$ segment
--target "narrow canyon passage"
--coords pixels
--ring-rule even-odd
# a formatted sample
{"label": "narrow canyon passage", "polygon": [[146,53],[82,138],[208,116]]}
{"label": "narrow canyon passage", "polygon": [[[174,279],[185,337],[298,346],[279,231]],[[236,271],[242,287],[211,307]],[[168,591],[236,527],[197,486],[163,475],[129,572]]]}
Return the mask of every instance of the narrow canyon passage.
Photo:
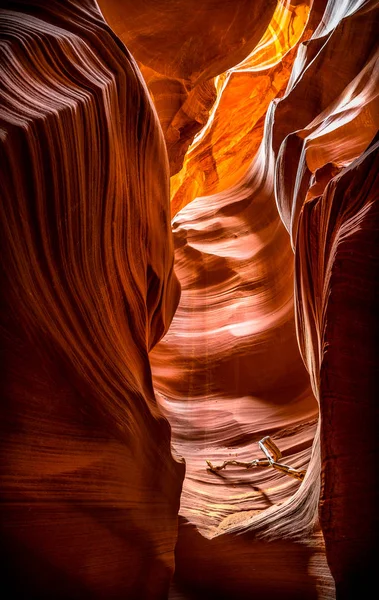
{"label": "narrow canyon passage", "polygon": [[221,464],[227,457],[245,461],[255,457],[259,451],[256,442],[266,435],[273,435],[292,466],[303,468],[308,465],[319,412],[298,348],[294,319],[293,296],[293,255],[288,235],[278,216],[271,188],[266,177],[264,190],[257,182],[257,197],[249,197],[244,186],[234,189],[232,206],[229,191],[214,198],[196,199],[174,218],[174,238],[176,245],[176,271],[182,286],[181,300],[169,331],[151,355],[154,380],[160,404],[173,429],[173,445],[186,460],[186,475],[181,502],[181,511],[208,534],[228,516],[242,510],[258,511],[285,500],[300,486],[296,480],[268,470],[249,471],[231,468],[216,476],[206,470],[206,458]]}
{"label": "narrow canyon passage", "polygon": [[[270,598],[335,598],[334,583],[326,563],[323,539],[317,517],[321,458],[319,444],[319,408],[310,384],[318,398],[318,387],[309,377],[300,355],[295,323],[294,296],[294,259],[291,239],[278,215],[286,222],[283,201],[292,175],[280,170],[284,158],[276,153],[288,132],[304,127],[306,168],[317,175],[304,181],[297,194],[309,200],[321,193],[329,180],[352,162],[374,137],[378,126],[378,103],[374,86],[361,87],[377,58],[369,59],[355,80],[351,74],[346,78],[347,90],[318,117],[310,105],[300,107],[290,97],[308,98],[326,78],[317,63],[309,67],[306,59],[294,61],[299,43],[305,48],[310,38],[316,47],[330,29],[330,23],[321,22],[321,2],[308,19],[307,5],[298,5],[290,22],[276,12],[267,30],[251,55],[240,65],[216,78],[216,100],[206,123],[186,153],[181,171],[171,177],[172,213],[175,248],[175,268],[182,286],[181,300],[168,333],[150,355],[158,402],[171,424],[173,449],[186,460],[186,472],[181,499],[179,537],[176,553],[176,582],[185,599],[190,590],[199,598],[217,592],[219,598],[243,598],[252,591],[268,593]],[[234,467],[215,473],[207,468],[206,459],[220,465],[225,460],[249,461],[259,455],[258,440],[269,434],[282,449],[286,464],[309,469],[304,484],[271,470]],[[289,536],[298,565],[294,582],[291,575],[292,560],[283,560],[280,542],[260,543],[259,539],[277,540]],[[365,127],[353,143],[354,118],[360,119],[366,111]],[[264,574],[268,564],[275,565],[276,576],[269,585]],[[299,167],[292,160],[297,177],[303,177],[300,157]],[[291,146],[285,155],[290,160],[297,151]],[[338,49],[344,45],[342,26],[341,39],[334,41]],[[351,108],[360,102],[360,109],[355,118]],[[332,10],[328,17],[343,18],[343,7],[339,16]],[[326,42],[318,59],[328,53]],[[288,42],[277,48],[281,36]]]}
{"label": "narrow canyon passage", "polygon": [[[317,428],[318,409],[297,344],[293,306],[293,255],[288,235],[279,219],[272,195],[259,193],[261,204],[246,211],[243,189],[235,190],[236,210],[229,211],[230,195],[221,195],[209,206],[210,197],[193,201],[175,217],[176,271],[182,286],[181,300],[169,331],[150,356],[158,401],[172,428],[172,444],[176,453],[185,458],[186,472],[181,498],[179,536],[176,553],[176,579],[181,590],[194,590],[195,597],[206,598],[212,593],[221,598],[243,598],[252,591],[269,594],[269,598],[334,598],[334,587],[325,559],[321,534],[309,532],[315,520],[318,500],[319,457],[316,451],[310,466],[312,446]],[[245,469],[231,466],[217,474],[207,469],[206,458],[219,465],[226,459],[249,461],[260,454],[257,441],[270,434],[283,452],[285,464],[309,470],[301,491],[299,482],[272,469]],[[275,538],[276,542],[260,543],[254,534],[255,529]],[[267,581],[267,565],[275,566],[276,577]],[[292,534],[294,541],[283,545],[281,539]],[[254,231],[247,225],[254,222]],[[305,510],[298,510],[303,501]]]}
{"label": "narrow canyon passage", "polygon": [[[7,0],[0,12],[0,149],[1,155],[0,206],[2,398],[0,404],[0,529],[2,541],[0,568],[6,600],[240,600],[355,600],[368,597],[376,579],[378,443],[379,167],[379,4],[378,0]],[[257,443],[268,435],[280,449],[282,463],[307,473],[301,481],[269,466],[208,468],[228,460],[247,462],[265,457]]]}
{"label": "narrow canyon passage", "polygon": [[[182,591],[193,586],[197,594],[242,598],[252,590],[269,593],[270,597],[311,597],[334,598],[334,586],[325,560],[321,533],[310,532],[315,525],[319,488],[319,458],[317,445],[311,462],[312,449],[318,425],[318,407],[298,346],[294,316],[294,258],[288,234],[280,219],[274,196],[274,161],[270,153],[271,122],[264,119],[271,98],[283,96],[295,55],[290,44],[277,47],[280,36],[296,45],[300,39],[311,36],[305,5],[299,5],[297,31],[291,19],[275,14],[269,27],[254,51],[244,62],[245,70],[233,69],[219,79],[227,79],[207,123],[185,155],[182,171],[171,178],[173,211],[178,204],[178,196],[184,206],[173,219],[175,250],[175,269],[182,287],[181,299],[169,331],[150,355],[158,401],[172,428],[172,444],[176,452],[186,460],[186,473],[181,497],[179,537],[176,554],[177,584]],[[207,468],[206,459],[218,464],[227,459],[249,461],[261,454],[257,442],[269,434],[281,448],[284,462],[298,468],[309,468],[306,480],[300,491],[300,482],[273,469],[230,467],[216,474]],[[280,542],[258,542],[256,531],[267,538],[293,536],[292,550],[298,564],[295,572],[280,555],[284,550]],[[225,147],[246,175],[231,188]],[[215,177],[205,171],[211,154],[218,193],[209,196]],[[268,585],[265,569],[276,561],[276,578]],[[203,170],[206,181],[188,186],[187,182]],[[200,184],[209,194],[193,199]],[[262,93],[261,83],[265,79],[269,89]],[[220,570],[229,574],[229,578],[215,576]],[[184,188],[175,189],[177,181],[184,181]],[[299,503],[304,503],[305,511],[298,510]],[[283,55],[288,64],[283,68]]]}

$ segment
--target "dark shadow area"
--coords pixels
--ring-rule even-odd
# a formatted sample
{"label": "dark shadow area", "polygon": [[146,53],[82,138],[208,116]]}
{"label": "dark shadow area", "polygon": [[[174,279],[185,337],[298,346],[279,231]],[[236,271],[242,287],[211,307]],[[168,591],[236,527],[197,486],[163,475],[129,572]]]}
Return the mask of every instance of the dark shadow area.
{"label": "dark shadow area", "polygon": [[205,538],[187,521],[180,517],[178,542],[176,548],[176,570],[169,598],[173,600],[240,600],[248,598],[256,598],[259,594],[266,600],[317,600],[316,581],[308,574],[308,565],[313,552],[307,545],[287,540],[269,542],[258,540],[255,535],[248,533],[237,535],[225,534],[211,540]]}
{"label": "dark shadow area", "polygon": [[225,487],[230,487],[234,488],[237,486],[247,486],[254,490],[255,492],[260,493],[262,497],[265,501],[268,507],[274,504],[264,490],[258,486],[255,485],[250,482],[237,477],[230,474],[226,475],[226,474],[219,471],[211,471],[209,468],[208,471],[212,473],[216,477],[218,477],[224,481]]}

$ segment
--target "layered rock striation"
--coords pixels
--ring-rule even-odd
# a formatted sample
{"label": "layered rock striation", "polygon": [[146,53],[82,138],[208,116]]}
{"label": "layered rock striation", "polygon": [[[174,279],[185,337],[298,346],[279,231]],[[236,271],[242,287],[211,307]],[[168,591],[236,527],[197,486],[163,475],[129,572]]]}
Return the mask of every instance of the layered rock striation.
{"label": "layered rock striation", "polygon": [[3,372],[0,429],[2,572],[4,598],[50,599],[99,598],[166,598],[174,564],[178,508],[185,466],[171,457],[170,427],[161,414],[154,395],[148,353],[168,328],[179,298],[179,285],[173,270],[173,249],[169,213],[168,165],[163,137],[148,92],[134,60],[105,22],[95,2],[14,2],[1,13],[1,53],[2,75],[1,106],[1,244],[2,266],[1,279]]}
{"label": "layered rock striation", "polygon": [[[215,172],[222,173],[223,143],[213,144],[216,127],[233,128],[240,133],[237,109],[231,122],[224,90],[207,132],[189,150],[183,169],[174,179],[173,212],[187,204],[173,219],[177,271],[182,284],[182,297],[170,331],[152,355],[155,380],[163,408],[173,426],[173,443],[186,458],[187,468],[181,503],[181,515],[213,542],[196,548],[197,556],[180,541],[190,539],[187,526],[181,529],[177,551],[177,578],[179,587],[192,587],[189,564],[202,574],[195,593],[205,595],[214,585],[221,593],[243,597],[250,590],[265,589],[259,577],[267,569],[269,548],[253,541],[258,538],[301,540],[309,555],[298,571],[311,572],[316,549],[319,484],[321,480],[320,523],[325,537],[326,555],[341,598],[355,598],[367,588],[374,571],[377,444],[374,431],[377,423],[375,366],[378,331],[376,318],[378,250],[376,134],[378,129],[377,2],[343,4],[314,2],[303,39],[300,43],[285,92],[271,103],[266,113],[261,142],[252,161],[237,144],[227,157],[231,164],[241,164],[247,173],[232,187],[227,187],[234,175],[229,168],[220,180],[208,177],[207,160]],[[283,447],[286,461],[298,467],[308,466],[308,474],[301,485],[274,472],[231,468],[216,475],[206,470],[205,457],[221,464],[225,459],[252,460],[259,451],[255,442],[268,433]],[[266,585],[273,598],[294,594],[304,597],[335,597],[319,558],[311,586],[286,588],[289,569],[276,565],[278,587]],[[247,578],[240,588],[233,579],[217,583],[211,573],[221,564],[223,569],[244,572],[245,561],[253,563],[259,574]],[[196,198],[199,183],[188,185],[188,164],[197,178],[218,193]],[[233,545],[232,533],[246,536],[257,549],[246,556],[246,546]],[[183,183],[180,204],[175,186],[179,177]],[[200,547],[208,568],[200,569]],[[231,551],[233,568],[227,566]],[[354,51],[346,53],[354,39]],[[217,549],[214,563],[211,548]]]}
{"label": "layered rock striation", "polygon": [[[362,596],[375,576],[377,453],[378,229],[378,1],[282,0],[278,2],[110,1],[33,1],[10,1],[1,13],[1,208],[3,389],[0,425],[1,529],[6,548],[2,561],[3,581],[20,598],[93,598],[241,600],[258,593],[271,600],[345,600]],[[262,457],[257,442],[269,434],[281,449],[284,463],[307,471],[302,482],[269,467],[208,469],[206,462],[247,461]]]}
{"label": "layered rock striation", "polygon": [[132,0],[100,0],[99,4],[107,21],[131,51],[139,66],[147,83],[159,116],[166,142],[170,163],[170,174],[176,173],[181,169],[186,151],[196,135],[207,123],[213,106],[217,98],[217,83],[214,78],[244,60],[253,51],[270,22],[277,4],[275,0],[240,0],[236,3],[225,0],[169,0],[149,0],[137,3]]}

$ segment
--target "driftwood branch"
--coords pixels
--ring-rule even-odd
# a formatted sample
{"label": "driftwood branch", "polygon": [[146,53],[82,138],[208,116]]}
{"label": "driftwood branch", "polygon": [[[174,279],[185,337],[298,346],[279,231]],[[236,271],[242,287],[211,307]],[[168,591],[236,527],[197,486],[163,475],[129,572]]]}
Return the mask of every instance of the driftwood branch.
{"label": "driftwood branch", "polygon": [[282,454],[280,450],[268,435],[258,442],[260,448],[267,458],[255,459],[249,462],[245,462],[236,460],[225,460],[221,465],[215,466],[208,460],[206,460],[209,470],[216,472],[226,468],[227,465],[243,467],[249,469],[256,467],[271,467],[285,474],[300,480],[303,480],[306,472],[305,470],[300,470],[278,462],[282,458]]}

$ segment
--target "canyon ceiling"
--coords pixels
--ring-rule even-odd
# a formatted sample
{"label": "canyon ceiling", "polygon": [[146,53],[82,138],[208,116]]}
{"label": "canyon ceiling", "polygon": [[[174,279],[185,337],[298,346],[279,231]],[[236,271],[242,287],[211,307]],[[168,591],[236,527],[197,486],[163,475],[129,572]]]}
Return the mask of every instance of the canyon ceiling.
{"label": "canyon ceiling", "polygon": [[[2,394],[0,407],[1,567],[4,599],[47,600],[243,600],[359,600],[376,581],[378,513],[379,199],[378,173],[379,75],[379,1],[365,0],[17,0],[4,3],[0,11],[1,293]],[[273,467],[257,443],[269,435],[283,455]],[[248,462],[263,458],[259,466],[228,465],[222,470],[208,468],[226,461]],[[304,479],[288,476],[279,464],[306,471]]]}

